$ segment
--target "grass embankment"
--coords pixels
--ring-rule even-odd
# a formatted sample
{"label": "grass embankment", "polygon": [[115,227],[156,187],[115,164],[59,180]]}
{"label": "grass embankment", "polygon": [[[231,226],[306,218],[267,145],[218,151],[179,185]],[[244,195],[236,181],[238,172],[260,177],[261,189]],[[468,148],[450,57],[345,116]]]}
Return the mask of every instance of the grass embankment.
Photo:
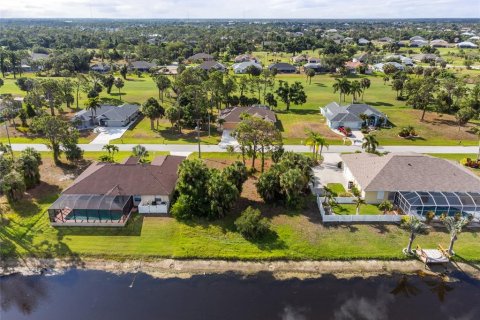
{"label": "grass embankment", "polygon": [[[255,177],[250,178],[245,184],[241,197],[228,217],[214,222],[200,221],[179,222],[170,217],[150,217],[134,216],[124,228],[69,227],[63,228],[51,228],[45,211],[57,197],[61,190],[67,186],[81,170],[54,166],[50,158],[45,156],[41,171],[43,183],[37,188],[30,190],[26,198],[12,206],[6,203],[4,198],[0,198],[5,214],[0,233],[2,258],[13,257],[62,257],[73,258],[91,257],[120,260],[127,259],[145,259],[156,257],[253,260],[288,259],[406,259],[401,252],[408,242],[408,233],[394,225],[322,225],[314,197],[308,199],[302,209],[294,210],[263,204],[255,190]],[[272,223],[272,231],[264,238],[257,241],[247,241],[235,230],[234,219],[248,206],[257,207]],[[458,256],[471,261],[480,261],[480,244],[477,231],[461,233],[455,247]],[[419,236],[414,243],[425,247],[436,247],[438,242],[447,247],[450,235],[443,229],[438,229],[425,236]],[[238,159],[238,155],[206,153],[202,155],[210,167],[222,167]],[[99,154],[88,153],[87,157],[97,158]]]}

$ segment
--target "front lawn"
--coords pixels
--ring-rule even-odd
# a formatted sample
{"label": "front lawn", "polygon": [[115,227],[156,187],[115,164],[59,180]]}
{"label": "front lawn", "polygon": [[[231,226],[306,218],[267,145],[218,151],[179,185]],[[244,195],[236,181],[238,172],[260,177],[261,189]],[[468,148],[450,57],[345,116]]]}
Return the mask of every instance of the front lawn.
{"label": "front lawn", "polygon": [[[126,131],[122,137],[111,141],[114,144],[192,144],[197,143],[197,132],[194,130],[186,129],[182,129],[182,134],[177,131],[172,131],[171,126],[168,120],[162,119],[159,122],[159,127],[152,130],[151,129],[150,119],[144,118]],[[221,138],[221,134],[212,124],[209,137],[207,129],[200,132],[201,142],[203,144],[218,144]]]}
{"label": "front lawn", "polygon": [[[356,215],[356,205],[354,204],[337,204],[332,207],[334,213],[338,215]],[[383,214],[383,211],[380,210],[377,205],[367,204],[365,204],[360,206],[359,214],[362,215],[376,215]]]}

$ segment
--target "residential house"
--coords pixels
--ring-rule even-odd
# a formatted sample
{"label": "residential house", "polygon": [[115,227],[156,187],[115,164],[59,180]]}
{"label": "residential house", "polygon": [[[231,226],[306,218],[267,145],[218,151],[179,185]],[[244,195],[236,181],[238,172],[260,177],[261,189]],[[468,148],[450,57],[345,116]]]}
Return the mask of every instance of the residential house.
{"label": "residential house", "polygon": [[411,58],[403,56],[404,55],[387,55],[389,56],[385,56],[384,61],[387,62],[398,62],[406,66],[413,66],[414,64],[413,60]]}
{"label": "residential house", "polygon": [[421,47],[426,46],[430,43],[426,40],[411,40],[410,42],[410,46],[413,47]]}
{"label": "residential house", "polygon": [[267,68],[270,70],[276,69],[277,73],[294,73],[297,71],[296,67],[288,63],[287,63],[279,62],[281,63],[276,63],[272,64]]}
{"label": "residential house", "polygon": [[469,41],[463,41],[465,42],[461,42],[457,44],[457,47],[462,48],[478,48],[478,45],[475,44]]}
{"label": "residential house", "polygon": [[177,172],[180,164],[186,157],[168,156],[157,157],[149,164],[138,163],[138,158],[129,158],[121,164],[97,162],[93,163],[81,174],[75,180],[72,185],[63,191],[60,196],[48,209],[49,220],[52,226],[106,226],[119,227],[125,225],[133,211],[137,211],[141,214],[147,215],[168,213],[178,177]]}
{"label": "residential house", "polygon": [[[384,125],[387,121],[387,116],[369,105],[365,104],[351,104],[344,106],[340,106],[337,102],[333,102],[320,109],[321,114],[325,117],[328,126],[333,129],[337,129],[340,127],[347,127],[356,130],[361,128],[364,124],[370,126],[379,126]],[[366,123],[362,118],[362,114],[368,116]]]}
{"label": "residential house", "polygon": [[248,61],[237,63],[232,65],[232,68],[235,74],[244,74],[246,73],[248,68],[253,66],[254,67],[258,69],[262,70],[262,65],[258,63],[253,60],[248,60]]}
{"label": "residential house", "polygon": [[346,61],[344,65],[348,72],[352,74],[358,73],[357,72],[357,68],[364,66],[365,66],[365,64],[361,62],[357,61]]}
{"label": "residential house", "polygon": [[198,62],[198,61],[202,62],[206,61],[210,61],[214,60],[214,57],[212,55],[205,53],[197,53],[187,58],[188,61],[193,62]]}
{"label": "residential house", "polygon": [[102,63],[99,63],[91,65],[90,69],[95,72],[104,73],[109,72],[111,69],[110,65],[106,63],[100,62]]}
{"label": "residential house", "polygon": [[312,63],[317,64],[321,63],[321,59],[316,57],[308,57],[307,62],[308,63]]}
{"label": "residential house", "polygon": [[296,56],[295,56],[291,58],[292,62],[296,64],[303,63],[303,62],[307,62],[308,60],[308,56],[305,54],[301,54]]}
{"label": "residential house", "polygon": [[359,55],[358,55],[351,60],[354,62],[358,62],[367,63],[370,58],[370,55],[367,53],[363,53]]}
{"label": "residential house", "polygon": [[219,62],[212,60],[208,60],[210,61],[205,61],[197,67],[204,70],[208,72],[209,71],[213,71],[213,70],[225,72],[226,71],[226,67],[222,64]]}
{"label": "residential house", "polygon": [[435,62],[440,63],[444,61],[444,60],[435,54],[430,54],[426,53],[428,54],[415,54],[411,56],[412,60],[416,62]]}
{"label": "residential house", "polygon": [[384,69],[385,65],[392,65],[398,70],[404,70],[404,66],[401,64],[397,62],[384,62],[386,63],[382,63],[374,64],[373,66],[373,70],[375,71],[384,72]]}
{"label": "residential house", "polygon": [[446,41],[442,39],[435,39],[430,41],[430,46],[435,47],[448,47],[449,45],[450,44]]}
{"label": "residential house", "polygon": [[479,215],[480,211],[480,179],[468,169],[455,162],[422,154],[408,153],[391,153],[383,156],[367,153],[341,154],[344,178],[346,178],[349,190],[353,185],[359,189],[367,204],[377,204],[387,200],[391,201],[399,211],[408,214],[423,216],[429,211],[433,211],[437,215],[444,213],[451,215],[458,213]]}
{"label": "residential house", "polygon": [[162,66],[158,67],[158,69],[156,72],[156,74],[170,75],[177,75],[178,73],[178,64],[171,64],[173,65]]}
{"label": "residential house", "polygon": [[129,68],[133,70],[143,72],[147,72],[151,69],[157,66],[155,65],[157,64],[145,61],[133,61],[132,63],[131,61]]}
{"label": "residential house", "polygon": [[395,40],[393,38],[387,37],[383,37],[378,39],[379,42],[388,43],[393,43]]}
{"label": "residential house", "polygon": [[219,116],[219,119],[223,119],[224,122],[222,126],[224,130],[234,130],[237,126],[242,120],[242,114],[248,114],[253,117],[257,117],[275,124],[277,120],[275,113],[266,106],[258,105],[254,105],[249,107],[235,107],[229,108],[222,110]]}
{"label": "residential house", "polygon": [[135,120],[140,114],[140,108],[138,105],[128,104],[124,104],[120,106],[106,105],[99,106],[96,110],[82,110],[76,113],[72,119],[72,122],[80,129],[88,129],[96,126],[113,127],[125,127]]}
{"label": "residential house", "polygon": [[28,58],[21,59],[20,64],[21,62],[21,67],[24,72],[28,72],[37,71],[43,70],[43,64],[49,57],[49,55],[44,53],[31,53]]}
{"label": "residential house", "polygon": [[321,64],[322,63],[306,63],[308,64],[304,64],[303,67],[305,71],[308,69],[313,69],[316,73],[324,71],[324,69]]}
{"label": "residential house", "polygon": [[370,41],[364,38],[359,38],[361,39],[358,39],[357,44],[363,46],[363,45],[367,45],[371,42]]}
{"label": "residential house", "polygon": [[242,54],[237,56],[236,56],[234,60],[235,63],[239,63],[251,61],[258,62],[257,58],[250,54]]}

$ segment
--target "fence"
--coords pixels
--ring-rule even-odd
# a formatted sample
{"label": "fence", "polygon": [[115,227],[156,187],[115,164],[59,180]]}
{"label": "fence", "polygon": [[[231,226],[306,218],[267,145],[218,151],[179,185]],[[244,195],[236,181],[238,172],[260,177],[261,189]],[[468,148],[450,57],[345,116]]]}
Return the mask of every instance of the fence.
{"label": "fence", "polygon": [[402,217],[399,215],[344,215],[326,214],[325,210],[322,203],[321,197],[317,196],[317,204],[319,208],[323,223],[366,223],[370,223],[368,222],[375,223],[393,223],[400,222]]}

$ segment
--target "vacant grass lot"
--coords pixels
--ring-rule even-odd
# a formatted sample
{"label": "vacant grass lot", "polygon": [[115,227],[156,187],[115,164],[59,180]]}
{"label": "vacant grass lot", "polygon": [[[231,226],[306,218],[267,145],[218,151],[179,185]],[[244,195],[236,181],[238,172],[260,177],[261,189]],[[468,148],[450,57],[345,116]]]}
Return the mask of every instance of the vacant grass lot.
{"label": "vacant grass lot", "polygon": [[[51,228],[45,211],[56,198],[61,189],[65,188],[81,170],[65,167],[56,167],[46,155],[42,167],[42,184],[29,192],[26,198],[13,206],[6,203],[4,198],[0,198],[0,203],[5,213],[0,232],[1,249],[2,258],[13,256],[55,257],[60,256],[78,259],[85,257],[107,258],[120,260],[129,258],[146,259],[153,257],[233,259],[263,260],[268,259],[358,259],[365,258],[388,259],[405,259],[401,252],[408,242],[408,233],[395,225],[354,225],[322,226],[314,198],[308,198],[302,209],[294,210],[263,204],[254,190],[255,178],[251,178],[246,182],[241,198],[228,217],[214,222],[201,221],[179,222],[169,216],[161,218],[134,216],[125,228]],[[256,241],[247,241],[236,230],[233,222],[240,212],[250,205],[258,207],[272,224],[272,231],[263,239]],[[480,261],[480,243],[478,239],[478,232],[465,232],[460,235],[455,248],[459,257],[472,261]],[[414,241],[424,247],[436,247],[438,242],[447,247],[449,236],[444,229],[434,230],[427,236],[420,236]],[[221,167],[237,159],[237,155],[230,155],[225,158],[211,154],[205,154],[208,166]]]}

